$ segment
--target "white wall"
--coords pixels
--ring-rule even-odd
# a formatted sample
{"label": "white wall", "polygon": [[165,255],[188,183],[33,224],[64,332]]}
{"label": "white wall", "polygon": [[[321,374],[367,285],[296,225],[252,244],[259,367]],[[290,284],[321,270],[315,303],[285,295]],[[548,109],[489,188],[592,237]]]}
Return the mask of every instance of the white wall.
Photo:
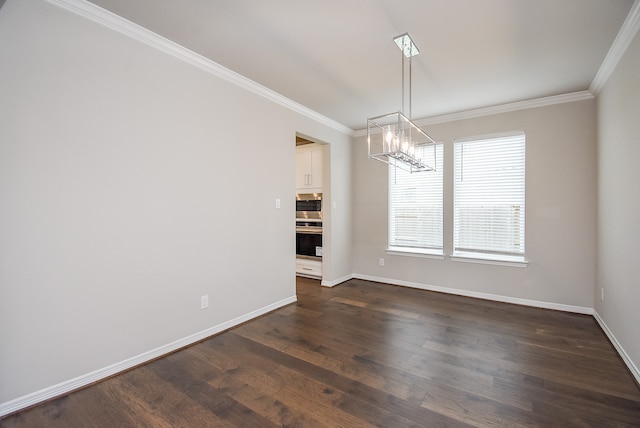
{"label": "white wall", "polygon": [[[550,307],[587,312],[593,307],[594,268],[595,260],[596,154],[595,99],[578,101],[426,126],[426,130],[432,137],[445,143],[445,230],[444,243],[447,254],[452,252],[452,143],[455,138],[492,134],[511,131],[526,131],[526,254],[529,264],[526,268],[489,265],[453,261],[448,258],[438,260],[386,254],[387,236],[387,168],[385,164],[367,159],[366,137],[358,138],[354,150],[354,215],[353,220],[354,272],[360,276],[427,288],[443,288],[460,293],[531,304],[543,303]],[[379,260],[385,257],[385,266],[379,266]]]}
{"label": "white wall", "polygon": [[[338,145],[334,144],[328,148],[330,152],[330,165],[332,173],[330,179],[329,191],[324,191],[323,223],[324,227],[329,226],[324,235],[326,242],[322,243],[327,250],[323,253],[323,273],[322,284],[326,286],[334,286],[351,278],[352,270],[351,225],[352,204],[351,181],[351,165],[352,161],[351,150],[351,144],[344,144]],[[329,264],[325,263],[328,257],[332,261]]]}
{"label": "white wall", "polygon": [[[0,10],[0,247],[0,406],[66,382],[250,314],[295,299],[294,173],[296,131],[331,144],[331,183],[341,183],[329,191],[342,208],[349,195],[350,136],[119,33],[40,0],[9,0]],[[338,256],[351,253],[348,209],[332,211],[332,241]],[[327,260],[329,282],[352,271],[349,262]],[[209,294],[209,309],[200,310],[200,295]],[[282,209],[275,209],[275,198],[282,200]]]}
{"label": "white wall", "polygon": [[[598,132],[599,136],[598,153],[598,223],[597,270],[595,296],[595,311],[604,323],[629,364],[633,367],[636,378],[640,383],[640,310],[640,271],[637,265],[640,252],[640,120],[640,34],[636,36],[598,97]],[[604,289],[605,297],[601,302],[600,289]]]}

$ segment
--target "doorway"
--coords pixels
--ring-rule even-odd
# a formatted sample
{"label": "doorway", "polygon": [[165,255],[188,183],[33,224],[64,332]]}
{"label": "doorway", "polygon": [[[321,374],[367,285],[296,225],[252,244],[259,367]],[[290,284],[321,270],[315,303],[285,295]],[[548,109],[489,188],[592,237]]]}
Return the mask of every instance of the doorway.
{"label": "doorway", "polygon": [[295,167],[296,187],[296,276],[322,280],[323,272],[326,267],[326,261],[325,257],[327,246],[326,233],[328,226],[328,201],[325,183],[326,171],[328,167],[328,145],[314,141],[296,134],[296,163]]}

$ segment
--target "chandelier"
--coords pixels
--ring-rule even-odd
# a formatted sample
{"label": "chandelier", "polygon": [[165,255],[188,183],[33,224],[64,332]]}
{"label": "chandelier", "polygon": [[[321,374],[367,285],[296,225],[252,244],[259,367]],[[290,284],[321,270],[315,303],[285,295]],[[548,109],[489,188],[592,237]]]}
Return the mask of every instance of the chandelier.
{"label": "chandelier", "polygon": [[[411,121],[411,73],[412,57],[419,54],[419,50],[407,32],[406,33],[393,38],[402,53],[402,110],[367,119],[367,131],[368,153],[369,158],[375,159],[409,172],[435,171],[435,141],[425,132]],[[405,62],[408,58],[409,65],[409,79],[408,97],[409,117],[405,116],[403,112],[405,105]],[[422,157],[427,146],[433,146],[434,151],[433,164],[429,166]]]}

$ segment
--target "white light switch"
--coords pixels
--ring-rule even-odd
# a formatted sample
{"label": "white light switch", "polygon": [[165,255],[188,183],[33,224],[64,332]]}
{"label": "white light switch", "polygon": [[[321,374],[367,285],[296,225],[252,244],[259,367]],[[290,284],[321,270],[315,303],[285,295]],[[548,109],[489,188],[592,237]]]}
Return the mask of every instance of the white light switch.
{"label": "white light switch", "polygon": [[276,198],[275,201],[275,208],[278,209],[281,207],[281,200],[278,198]]}

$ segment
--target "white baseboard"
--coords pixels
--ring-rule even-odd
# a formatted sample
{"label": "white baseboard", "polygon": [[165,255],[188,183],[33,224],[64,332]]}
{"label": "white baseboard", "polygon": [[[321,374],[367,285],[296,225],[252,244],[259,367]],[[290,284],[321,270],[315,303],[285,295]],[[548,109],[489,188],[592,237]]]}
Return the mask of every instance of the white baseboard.
{"label": "white baseboard", "polygon": [[0,417],[10,414],[45,401],[71,392],[80,388],[114,375],[200,341],[272,311],[297,301],[296,296],[292,296],[226,322],[217,325],[178,340],[125,360],[49,387],[4,403],[0,403]]}
{"label": "white baseboard", "polygon": [[[284,306],[296,302],[296,296],[292,296],[252,312],[149,351],[120,362],[18,398],[4,403],[0,403],[0,417],[68,393],[88,385],[175,351],[179,349],[190,345]],[[640,384],[640,372],[599,314],[591,308],[537,301],[449,288],[360,274],[353,274],[331,281],[323,281],[322,286],[332,287],[354,278],[403,286],[420,289],[483,299],[495,301],[583,314],[593,315],[629,369],[638,384]]]}
{"label": "white baseboard", "polygon": [[349,280],[353,278],[353,275],[347,275],[345,276],[332,281],[327,281],[323,280],[321,283],[322,286],[329,287],[333,287]]}
{"label": "white baseboard", "polygon": [[622,346],[614,335],[608,327],[600,315],[594,309],[593,314],[594,317],[610,341],[613,345],[635,379],[636,383],[640,386],[640,371],[636,365],[633,362]]}
{"label": "white baseboard", "polygon": [[521,305],[562,311],[589,315],[593,315],[593,308],[584,307],[532,300],[492,294],[437,286],[394,279],[378,277],[368,275],[354,274],[354,278],[403,286],[420,289],[445,293],[494,301]]}

